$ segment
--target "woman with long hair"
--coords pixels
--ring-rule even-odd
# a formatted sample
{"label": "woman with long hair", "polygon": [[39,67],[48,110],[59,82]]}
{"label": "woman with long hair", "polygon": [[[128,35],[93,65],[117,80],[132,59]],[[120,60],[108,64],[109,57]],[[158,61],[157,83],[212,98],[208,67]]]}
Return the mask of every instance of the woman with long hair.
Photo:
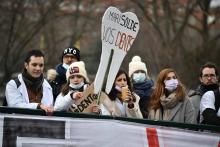
{"label": "woman with long hair", "polygon": [[139,108],[139,104],[138,106],[139,100],[139,96],[135,94],[132,90],[130,81],[128,76],[126,72],[120,69],[116,76],[113,86],[108,96],[109,98],[104,99],[104,100],[101,105],[102,115],[108,115],[124,117],[128,117],[143,118],[143,117]]}
{"label": "woman with long hair", "polygon": [[[67,111],[74,112],[75,108],[76,108],[75,101],[79,100],[79,99],[83,98],[83,92],[89,85],[89,81],[85,67],[85,65],[83,61],[79,61],[71,64],[68,69],[66,75],[67,83],[62,88],[61,92],[57,97],[54,107],[55,111]],[[98,106],[93,106],[92,111],[94,113],[100,114],[100,110]]]}
{"label": "woman with long hair", "polygon": [[193,123],[195,122],[194,111],[195,111],[193,107],[186,94],[186,91],[183,84],[181,82],[175,70],[170,68],[167,68],[162,70],[159,74],[157,78],[155,89],[152,94],[150,98],[149,109],[149,114],[148,119],[159,120],[172,121],[186,123]]}

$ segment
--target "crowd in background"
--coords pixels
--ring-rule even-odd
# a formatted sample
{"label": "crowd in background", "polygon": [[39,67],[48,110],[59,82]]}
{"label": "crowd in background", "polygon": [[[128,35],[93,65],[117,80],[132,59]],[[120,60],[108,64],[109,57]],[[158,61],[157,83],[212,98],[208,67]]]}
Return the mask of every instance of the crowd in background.
{"label": "crowd in background", "polygon": [[[201,66],[199,73],[198,80],[201,82],[197,89],[193,90],[187,91],[178,74],[175,69],[169,68],[162,69],[158,75],[156,81],[152,80],[148,73],[148,70],[145,63],[142,61],[140,56],[134,56],[129,63],[129,68],[128,72],[122,69],[119,70],[117,74],[110,92],[99,104],[93,105],[91,113],[98,115],[106,115],[124,117],[142,118],[147,119],[179,122],[186,123],[199,123],[216,125],[220,126],[220,99],[219,76],[217,68],[214,63],[208,62]],[[76,112],[77,107],[76,102],[83,98],[84,92],[91,84],[87,74],[85,63],[80,58],[80,51],[75,47],[65,48],[62,54],[62,62],[53,69],[48,69],[46,79],[43,74],[44,66],[44,54],[38,50],[33,50],[28,52],[24,61],[24,68],[17,78],[11,80],[7,83],[5,92],[6,98],[6,106],[11,107],[38,109],[42,109],[49,115],[56,111]]]}

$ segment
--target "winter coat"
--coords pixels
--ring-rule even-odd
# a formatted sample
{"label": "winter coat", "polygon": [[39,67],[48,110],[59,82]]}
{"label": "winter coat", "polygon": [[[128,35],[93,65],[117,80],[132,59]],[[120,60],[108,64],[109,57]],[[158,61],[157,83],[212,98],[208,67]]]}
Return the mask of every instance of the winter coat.
{"label": "winter coat", "polygon": [[57,82],[55,81],[48,81],[48,82],[52,88],[54,100],[55,103],[56,98],[59,94],[60,93],[60,89],[59,88],[61,87],[59,87]]}
{"label": "winter coat", "polygon": [[139,106],[141,111],[144,118],[147,118],[148,114],[148,107],[147,109],[149,98],[151,95],[153,91],[153,88],[152,88],[154,84],[153,81],[154,80],[146,80],[145,82],[141,83],[133,83],[133,88],[135,93],[140,97]]}
{"label": "winter coat", "polygon": [[63,64],[60,64],[56,66],[56,71],[58,74],[55,80],[59,85],[62,85],[66,83],[67,82],[66,77],[66,71],[67,71],[63,66]]}
{"label": "winter coat", "polygon": [[148,119],[158,120],[162,120],[178,122],[185,123],[195,123],[195,111],[193,106],[190,100],[189,100],[187,96],[183,101],[179,101],[174,107],[170,109],[170,112],[169,117],[165,118],[163,118],[164,108],[159,108],[157,109],[158,110],[150,109]]}
{"label": "winter coat", "polygon": [[[33,109],[37,109],[37,107],[38,103],[31,103],[29,102],[29,98],[26,86],[22,78],[22,75],[20,74],[19,73],[18,78],[21,84],[18,88],[17,85],[14,80],[10,80],[7,84],[6,87],[6,91],[5,93],[7,102],[9,107],[27,108]],[[41,101],[42,104],[49,106],[53,106],[53,98],[52,89],[48,82],[44,78],[43,87],[43,95]]]}
{"label": "winter coat", "polygon": [[192,90],[190,90],[188,94],[190,100],[194,107],[195,111],[195,116],[196,122],[194,123],[199,123],[200,119],[200,112],[199,114],[200,110],[200,106],[201,98],[204,93],[208,91],[209,90],[203,87],[205,86],[200,85],[196,88],[198,89]]}
{"label": "winter coat", "polygon": [[188,95],[190,100],[194,107],[195,111],[195,116],[196,118],[194,119],[198,120],[195,122],[199,123],[199,119],[198,121],[199,117],[200,104],[201,98],[202,96],[200,92],[196,90],[191,90]]}
{"label": "winter coat", "polygon": [[53,88],[53,94],[56,98],[58,95],[61,91],[62,86],[67,82],[66,77],[66,71],[68,71],[64,68],[62,62],[60,65],[59,63],[56,67],[56,70],[57,74],[56,78],[54,82],[54,84],[52,88]]}
{"label": "winter coat", "polygon": [[129,107],[128,109],[128,103],[123,103],[123,105],[125,108],[125,114],[123,114],[123,113],[120,109],[117,104],[117,99],[113,101],[108,98],[108,97],[103,100],[100,106],[101,108],[102,115],[108,115],[122,117],[128,117],[139,118],[143,118],[143,117],[139,108],[139,103],[138,105],[140,98],[137,94],[133,93],[134,97],[135,95],[136,101],[134,103],[134,107],[130,109]]}
{"label": "winter coat", "polygon": [[[54,110],[57,111],[68,111],[72,104],[74,104],[75,101],[71,98],[71,94],[77,91],[70,90],[65,96],[61,93],[57,96],[54,106]],[[88,84],[85,84],[80,92],[84,91],[88,86]]]}

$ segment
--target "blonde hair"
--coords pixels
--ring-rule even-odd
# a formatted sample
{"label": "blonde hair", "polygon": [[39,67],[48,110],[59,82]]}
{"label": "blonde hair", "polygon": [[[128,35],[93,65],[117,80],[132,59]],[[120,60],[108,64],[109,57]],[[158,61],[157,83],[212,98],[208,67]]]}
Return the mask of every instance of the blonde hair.
{"label": "blonde hair", "polygon": [[57,73],[55,69],[51,69],[47,70],[47,80],[53,80],[51,81],[55,80],[55,79],[57,75]]}

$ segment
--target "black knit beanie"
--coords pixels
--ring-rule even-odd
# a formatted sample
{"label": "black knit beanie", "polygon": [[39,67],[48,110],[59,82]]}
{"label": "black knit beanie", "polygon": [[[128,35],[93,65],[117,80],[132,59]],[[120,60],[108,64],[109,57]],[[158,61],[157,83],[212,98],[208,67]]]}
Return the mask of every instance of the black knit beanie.
{"label": "black knit beanie", "polygon": [[62,60],[64,56],[64,55],[69,54],[75,55],[74,56],[78,59],[76,60],[80,61],[80,53],[79,49],[78,49],[75,47],[71,47],[64,49],[62,56]]}

